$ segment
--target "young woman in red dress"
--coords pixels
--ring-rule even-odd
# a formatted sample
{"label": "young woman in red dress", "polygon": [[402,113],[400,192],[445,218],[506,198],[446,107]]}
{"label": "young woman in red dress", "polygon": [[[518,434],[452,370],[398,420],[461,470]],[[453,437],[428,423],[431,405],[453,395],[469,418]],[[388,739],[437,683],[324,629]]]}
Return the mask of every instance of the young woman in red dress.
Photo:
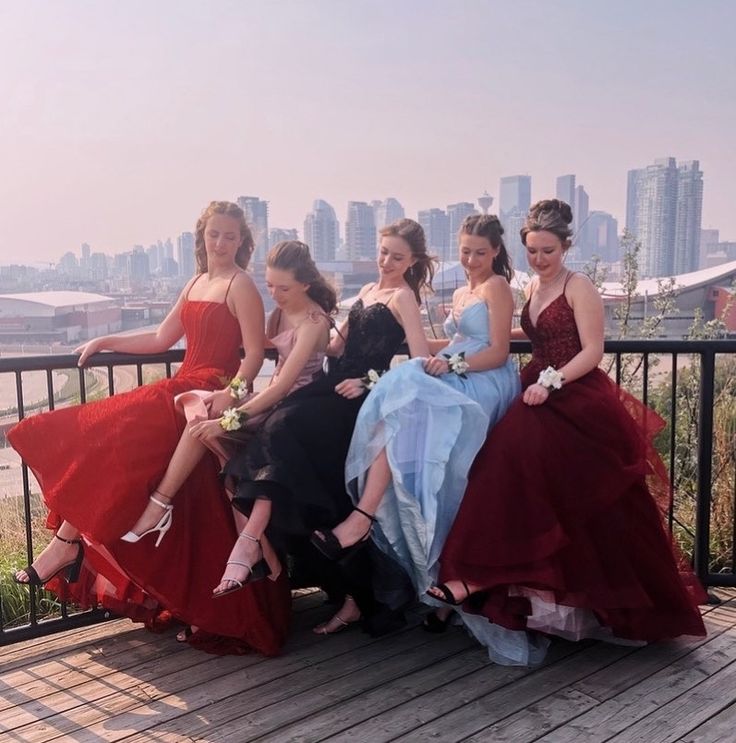
{"label": "young woman in red dress", "polygon": [[[210,416],[216,416],[233,403],[228,382],[236,374],[247,386],[256,376],[263,361],[264,313],[258,290],[245,271],[253,249],[253,239],[241,208],[229,202],[212,202],[203,212],[196,226],[195,251],[199,273],[186,285],[174,307],[156,331],[99,338],[79,347],[81,367],[91,355],[103,350],[136,353],[160,353],[186,334],[187,348],[184,362],[175,376],[104,399],[26,418],[9,432],[9,440],[35,474],[50,512],[47,522],[56,535],[30,566],[14,573],[16,582],[46,586],[61,598],[86,606],[101,605],[136,620],[153,624],[163,611],[213,634],[213,643],[201,645],[216,652],[245,652],[250,648],[266,654],[277,654],[285,639],[290,617],[290,596],[286,579],[259,581],[217,602],[212,597],[237,536],[233,513],[217,475],[218,468],[215,456],[201,457],[176,493],[176,512],[170,510],[163,478],[186,430],[185,419],[173,401],[175,396],[194,389],[211,391],[206,400]],[[135,538],[155,526],[152,534]],[[240,346],[247,352],[241,362]]]}
{"label": "young woman in red dress", "polygon": [[[522,372],[523,393],[489,435],[471,470],[468,487],[440,558],[440,584],[429,590],[431,597],[462,607],[473,632],[490,646],[495,642],[472,613],[511,630],[533,629],[571,639],[594,637],[616,641],[650,641],[705,633],[698,606],[706,597],[696,578],[677,556],[663,518],[669,495],[666,471],[650,440],[664,425],[657,415],[618,387],[598,366],[603,356],[604,334],[603,305],[591,280],[566,268],[563,260],[570,244],[572,212],[566,203],[547,199],[532,206],[521,234],[535,278],[530,281],[522,314],[522,330],[533,343],[532,359]],[[432,622],[437,629],[446,611]]]}

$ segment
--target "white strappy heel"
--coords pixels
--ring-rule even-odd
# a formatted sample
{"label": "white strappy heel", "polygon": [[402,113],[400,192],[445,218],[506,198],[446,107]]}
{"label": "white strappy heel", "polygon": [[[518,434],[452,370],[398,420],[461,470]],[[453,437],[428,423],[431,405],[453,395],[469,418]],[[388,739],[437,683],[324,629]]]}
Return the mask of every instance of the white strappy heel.
{"label": "white strappy heel", "polygon": [[[173,519],[173,505],[170,503],[163,502],[152,495],[148,499],[165,511],[159,520],[154,526],[140,534],[136,534],[134,531],[129,531],[121,537],[121,540],[130,543],[135,543],[139,541],[148,534],[158,532],[158,536],[155,543],[155,547],[158,547],[165,535],[171,527]],[[153,491],[162,495],[159,490]]]}

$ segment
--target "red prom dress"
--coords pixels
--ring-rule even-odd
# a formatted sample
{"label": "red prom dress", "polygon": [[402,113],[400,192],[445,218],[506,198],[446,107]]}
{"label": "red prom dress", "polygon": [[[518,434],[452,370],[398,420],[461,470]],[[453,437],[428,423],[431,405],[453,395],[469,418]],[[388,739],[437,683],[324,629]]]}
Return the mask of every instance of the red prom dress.
{"label": "red prom dress", "polygon": [[[466,600],[463,609],[511,630],[534,629],[572,639],[592,637],[614,641],[652,641],[684,635],[704,635],[705,630],[697,605],[707,600],[702,587],[674,548],[663,517],[670,498],[666,469],[651,443],[664,424],[658,416],[619,387],[599,368],[551,393],[544,405],[528,406],[519,397],[492,431],[472,466],[467,490],[441,556],[440,581],[461,579],[488,588]],[[573,313],[564,292],[540,313],[536,327],[530,322],[528,302],[522,313],[522,327],[534,345],[531,361],[522,372],[522,387],[528,387],[548,365],[559,369],[582,349]]]}
{"label": "red prom dress", "polygon": [[266,655],[277,654],[285,641],[290,619],[290,594],[285,573],[274,581],[266,578],[220,598],[212,599],[212,589],[218,585],[237,534],[230,504],[218,475],[219,467],[214,454],[204,456],[174,498],[173,523],[157,549],[153,534],[132,545],[119,538],[135,524],[163,475],[184,428],[184,416],[175,409],[174,396],[192,389],[218,390],[238,369],[241,328],[225,303],[185,300],[181,315],[188,344],[183,363],[175,376],[111,397],[26,418],[9,432],[9,441],[33,471],[50,512],[46,525],[55,529],[64,519],[81,531],[85,541],[85,559],[79,582],[71,584],[57,577],[46,586],[60,597],[86,607],[100,605],[153,627],[161,617],[173,617],[202,629],[193,635],[193,644],[215,653],[243,653],[255,650]]}

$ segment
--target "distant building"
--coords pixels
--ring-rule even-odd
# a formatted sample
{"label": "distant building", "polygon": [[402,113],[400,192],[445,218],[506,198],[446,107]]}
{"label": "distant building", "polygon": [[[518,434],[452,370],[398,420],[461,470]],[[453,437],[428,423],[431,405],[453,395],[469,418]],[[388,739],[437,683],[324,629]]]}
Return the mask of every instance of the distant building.
{"label": "distant building", "polygon": [[269,231],[269,249],[280,242],[287,241],[295,241],[299,240],[298,231],[294,228],[289,229],[277,228],[271,228]]}
{"label": "distant building", "polygon": [[588,261],[594,256],[598,256],[603,262],[613,263],[619,260],[620,256],[618,233],[618,222],[611,214],[601,211],[591,211],[588,216],[588,220],[584,229],[585,239],[581,257],[584,261]]}
{"label": "distant building", "polygon": [[378,202],[374,205],[374,220],[376,229],[379,230],[383,227],[405,217],[405,210],[399,201],[396,198],[390,197],[385,200]]}
{"label": "distant building", "polygon": [[491,206],[494,200],[492,196],[488,194],[486,189],[481,196],[477,198],[477,202],[481,208],[483,214],[488,214]]}
{"label": "distant building", "polygon": [[50,291],[0,295],[0,343],[11,343],[28,342],[72,344],[98,336],[121,331],[121,308],[118,300],[98,294],[70,291]]}
{"label": "distant building", "polygon": [[703,189],[703,174],[699,167],[699,160],[679,163],[678,170],[677,203],[673,270],[675,274],[694,272],[699,268],[700,249],[699,251],[702,211]]}
{"label": "distant building", "polygon": [[347,253],[350,260],[367,260],[374,259],[376,255],[377,244],[374,211],[372,207],[365,202],[349,201],[345,231]]}
{"label": "distant building", "polygon": [[333,207],[324,200],[318,199],[313,202],[312,211],[306,215],[304,223],[304,242],[308,245],[315,260],[322,261],[334,261],[339,245],[339,224]]}
{"label": "distant building", "polygon": [[268,227],[268,202],[252,196],[239,196],[236,203],[242,208],[245,214],[246,221],[251,229],[255,243],[255,250],[253,255],[253,259],[258,262],[264,262],[268,249],[269,228]]}
{"label": "distant building", "polygon": [[504,242],[514,264],[522,268],[526,267],[525,251],[519,234],[531,204],[531,177],[522,175],[504,177],[500,178],[499,195],[499,217],[505,231]]}
{"label": "distant building", "polygon": [[700,252],[699,248],[702,204],[702,175],[698,161],[684,162],[678,168],[675,158],[656,159],[654,164],[628,173],[626,229],[641,243],[641,269],[643,277],[659,277],[692,271],[699,261]]}
{"label": "distant building", "polygon": [[179,275],[188,279],[195,274],[196,267],[195,246],[195,235],[191,232],[186,231],[180,234],[177,240],[177,257],[178,271]]}
{"label": "distant building", "polygon": [[573,173],[567,175],[559,176],[556,180],[556,198],[563,201],[574,208],[576,183],[576,177]]}
{"label": "distant building", "polygon": [[437,208],[426,209],[419,211],[417,220],[422,227],[425,233],[425,238],[429,251],[436,256],[443,257],[449,254],[450,236],[448,215],[444,210]]}
{"label": "distant building", "polygon": [[460,228],[465,218],[470,215],[479,214],[472,203],[468,202],[460,202],[455,204],[451,204],[447,206],[449,237],[449,244],[447,254],[441,257],[444,260],[452,260],[457,254],[457,241]]}

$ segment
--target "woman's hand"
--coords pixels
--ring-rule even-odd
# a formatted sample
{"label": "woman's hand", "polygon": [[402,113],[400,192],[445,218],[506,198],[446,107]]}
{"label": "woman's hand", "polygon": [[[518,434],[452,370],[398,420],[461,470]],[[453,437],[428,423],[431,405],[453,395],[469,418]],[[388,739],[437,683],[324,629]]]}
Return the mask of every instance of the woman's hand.
{"label": "woman's hand", "polygon": [[340,395],[348,399],[355,399],[363,395],[367,391],[360,378],[349,378],[344,380],[335,386],[335,392]]}
{"label": "woman's hand", "polygon": [[423,364],[425,372],[433,376],[439,376],[450,372],[449,359],[438,356],[431,356],[425,360]]}
{"label": "woman's hand", "polygon": [[190,435],[205,445],[209,442],[221,437],[226,433],[220,424],[220,418],[216,418],[198,422],[191,424],[189,428]]}
{"label": "woman's hand", "polygon": [[522,399],[525,404],[532,406],[540,405],[546,402],[550,394],[549,390],[545,387],[536,383],[531,385],[524,391]]}
{"label": "woman's hand", "polygon": [[101,339],[93,339],[74,349],[74,353],[80,354],[78,361],[78,366],[83,368],[89,357],[100,351],[102,347]]}
{"label": "woman's hand", "polygon": [[210,418],[219,418],[224,410],[234,405],[240,404],[242,401],[234,400],[229,389],[213,391],[207,396],[203,398],[206,407]]}

